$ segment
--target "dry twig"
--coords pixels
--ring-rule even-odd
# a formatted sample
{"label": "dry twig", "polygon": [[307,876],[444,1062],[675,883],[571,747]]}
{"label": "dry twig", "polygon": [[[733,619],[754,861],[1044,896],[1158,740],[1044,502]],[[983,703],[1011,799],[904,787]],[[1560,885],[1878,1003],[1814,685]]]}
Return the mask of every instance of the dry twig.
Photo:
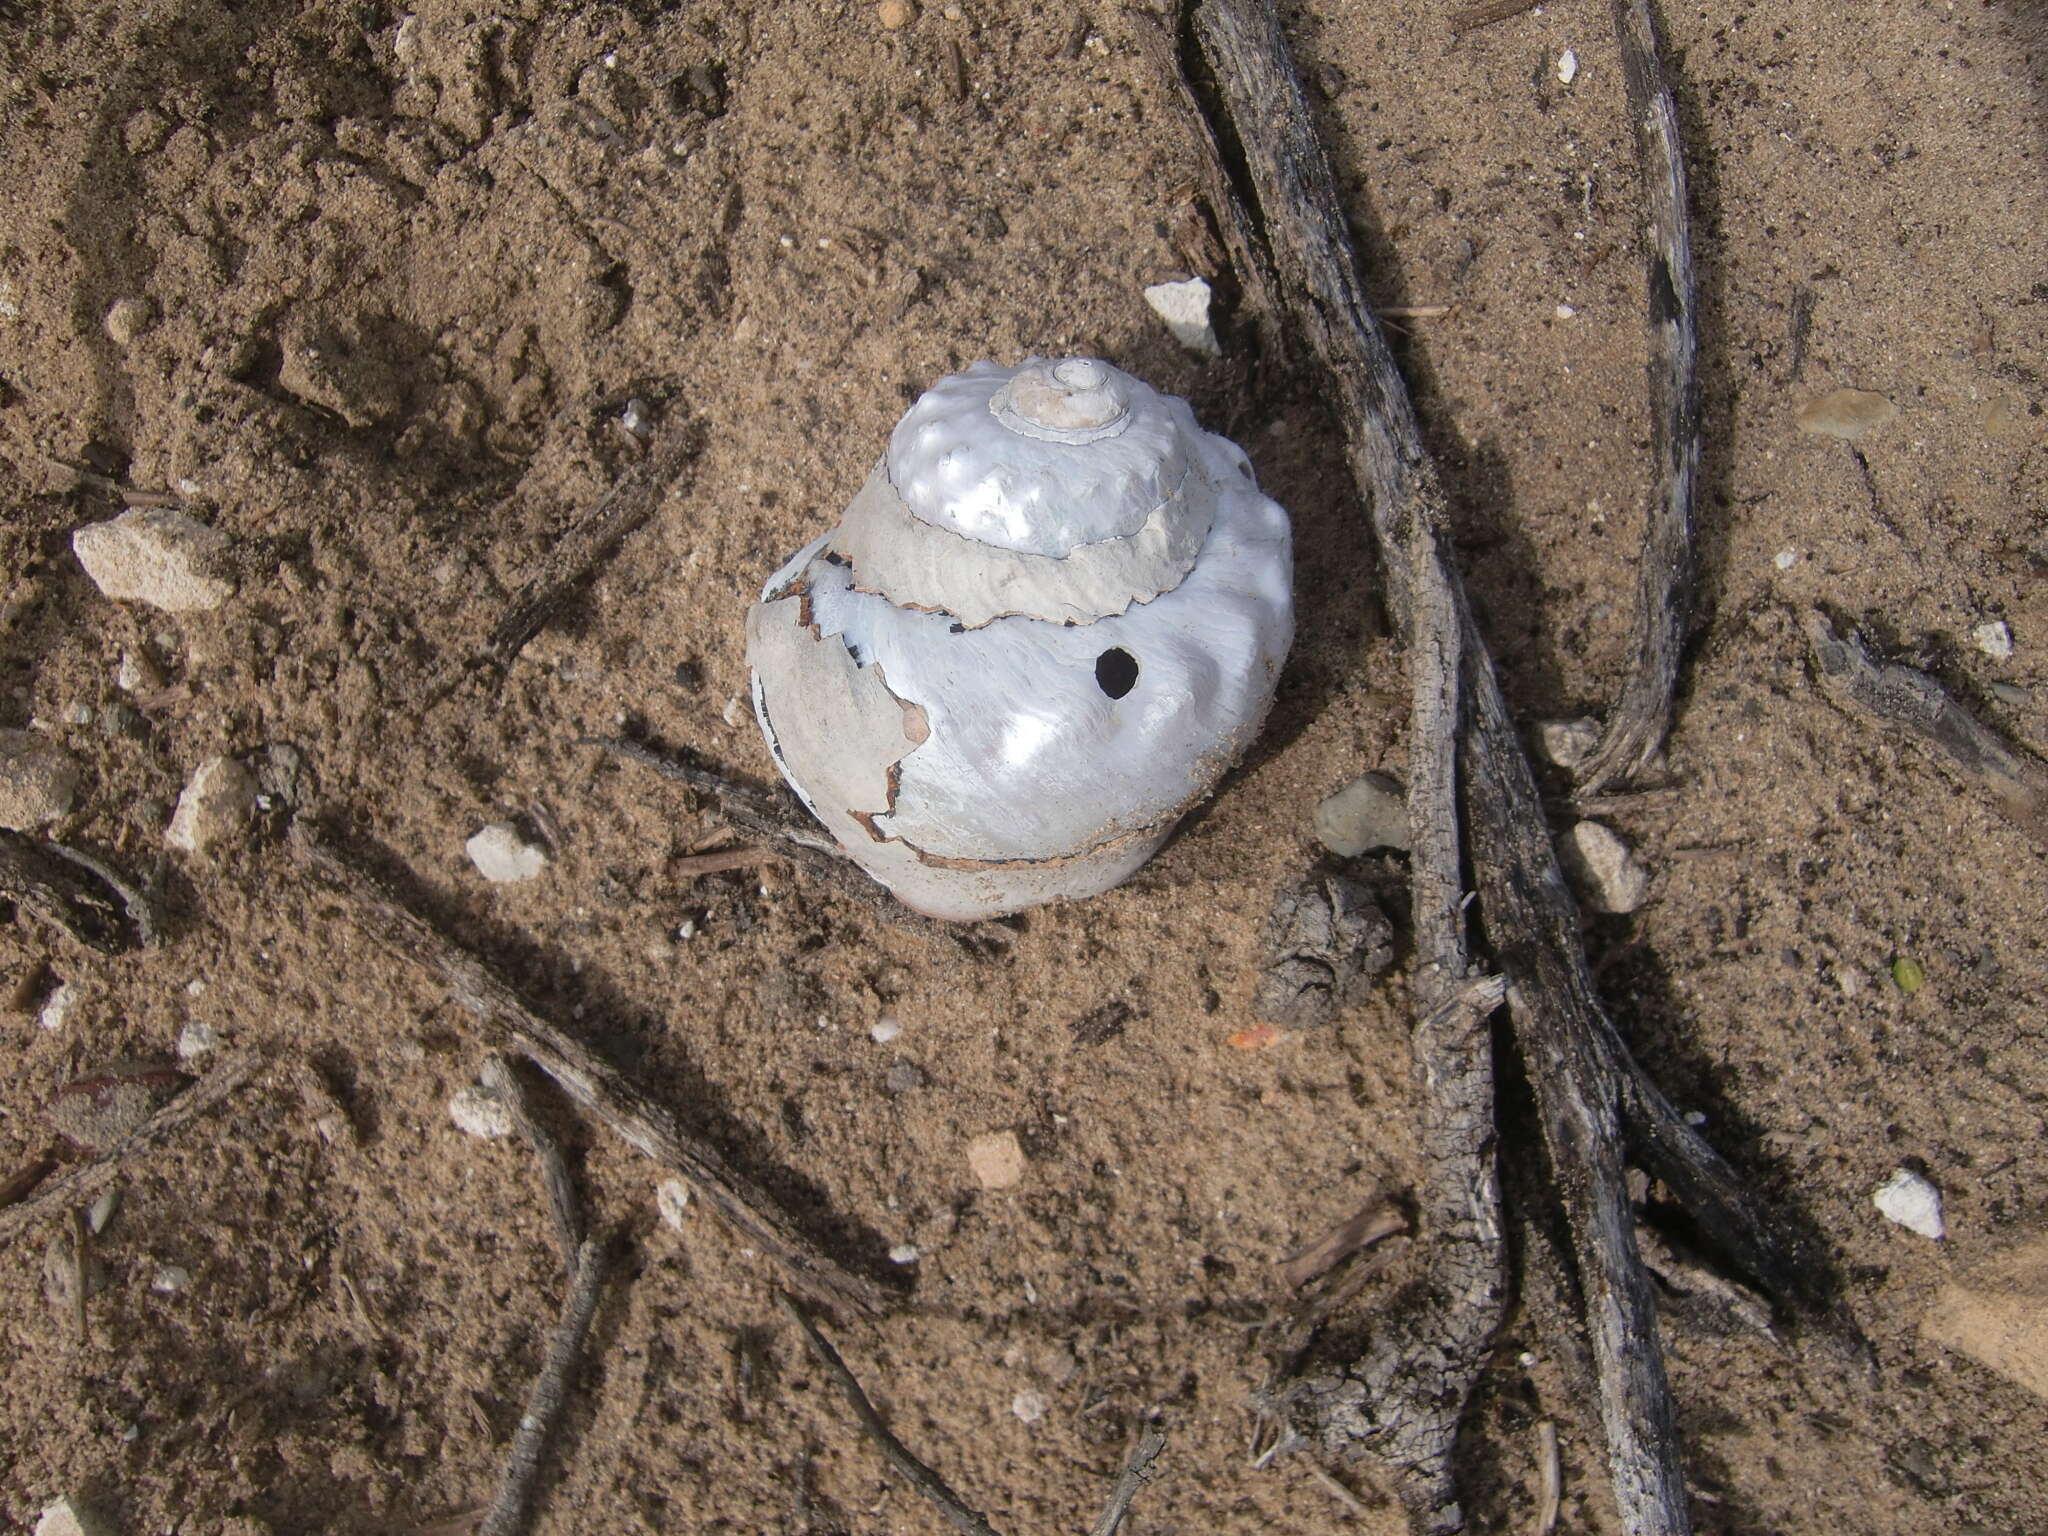
{"label": "dry twig", "polygon": [[844,1396],[862,1429],[876,1444],[892,1468],[965,1536],[998,1536],[982,1516],[964,1503],[936,1472],[915,1456],[889,1429],[838,1352],[797,1303],[786,1295],[778,1297],[784,1310],[800,1327],[817,1359]]}
{"label": "dry twig", "polygon": [[1839,633],[1826,615],[1814,609],[1806,617],[1806,629],[1821,682],[1833,696],[1908,734],[1972,787],[1987,796],[1999,812],[2043,846],[2048,846],[2048,768],[1982,723],[1929,674],[1880,658],[1857,632]]}
{"label": "dry twig", "polygon": [[1467,6],[1453,12],[1450,17],[1450,27],[1454,34],[1487,26],[1506,20],[1534,8],[1541,0],[1490,0],[1486,3]]}
{"label": "dry twig", "polygon": [[1678,678],[1695,611],[1694,511],[1700,451],[1696,277],[1691,246],[1687,184],[1676,106],[1661,63],[1660,46],[1649,0],[1611,0],[1630,112],[1634,118],[1647,217],[1650,412],[1656,475],[1640,560],[1635,662],[1598,746],[1579,774],[1579,793],[1588,795],[1640,771],[1660,748],[1671,727]]}
{"label": "dry twig", "polygon": [[[981,1515],[968,1506],[934,1470],[909,1451],[888,1427],[839,1353],[792,1297],[780,1295],[780,1304],[805,1335],[811,1350],[846,1399],[863,1431],[875,1442],[890,1466],[964,1536],[999,1536]],[[1130,1456],[1116,1479],[1100,1516],[1091,1528],[1091,1536],[1116,1536],[1138,1491],[1149,1481],[1149,1468],[1165,1445],[1165,1435],[1149,1424],[1141,1429]]]}
{"label": "dry twig", "polygon": [[673,428],[633,468],[620,478],[593,507],[580,515],[568,533],[549,550],[536,572],[523,584],[481,648],[467,662],[471,673],[506,670],[532,637],[563,608],[580,584],[616,549],[621,540],[653,515],[697,450],[691,433]]}
{"label": "dry twig", "polygon": [[478,1536],[518,1536],[530,1523],[534,1496],[547,1446],[560,1419],[570,1384],[602,1294],[606,1267],[601,1243],[582,1237],[583,1224],[576,1195],[558,1144],[535,1118],[518,1077],[502,1057],[492,1053],[482,1067],[482,1082],[500,1099],[539,1160],[567,1274],[567,1289],[559,1322],[517,1428],[494,1497],[478,1529]]}
{"label": "dry twig", "polygon": [[776,1263],[801,1290],[874,1317],[888,1309],[889,1299],[877,1284],[844,1268],[805,1237],[771,1194],[732,1166],[710,1142],[683,1127],[676,1117],[586,1044],[538,1015],[480,960],[405,906],[305,820],[294,824],[293,841],[303,861],[357,927],[395,957],[430,973],[503,1045],[532,1061],[576,1101],[648,1157],[685,1178],[730,1228]]}
{"label": "dry twig", "polygon": [[115,1180],[122,1166],[135,1156],[161,1145],[175,1132],[226,1099],[254,1075],[263,1058],[250,1052],[234,1055],[151,1116],[126,1137],[68,1173],[40,1188],[34,1195],[0,1211],[0,1245],[11,1239],[43,1213],[61,1205],[83,1206]]}
{"label": "dry twig", "polygon": [[64,845],[0,828],[0,898],[13,900],[90,949],[109,955],[156,943],[161,928],[149,896],[100,859]]}
{"label": "dry twig", "polygon": [[[1569,1213],[1598,1366],[1614,1482],[1625,1525],[1648,1536],[1685,1531],[1687,1518],[1675,1427],[1648,1283],[1635,1252],[1622,1166],[1619,1112],[1625,1112],[1644,1156],[1735,1260],[1784,1296],[1792,1273],[1763,1222],[1752,1193],[1643,1078],[1600,1008],[1585,961],[1576,908],[1561,880],[1533,781],[1484,644],[1437,536],[1444,500],[1401,381],[1364,298],[1342,208],[1275,14],[1253,0],[1202,0],[1192,11],[1193,33],[1220,101],[1221,126],[1207,141],[1229,134],[1250,181],[1241,200],[1219,164],[1212,169],[1218,202],[1254,202],[1259,214],[1221,220],[1226,234],[1257,229],[1271,245],[1247,242],[1234,252],[1243,268],[1271,275],[1260,287],[1289,296],[1291,315],[1329,372],[1346,429],[1354,473],[1368,493],[1392,609],[1410,635],[1442,645],[1442,615],[1415,616],[1416,603],[1448,602],[1456,620],[1456,666],[1465,699],[1456,760],[1486,934],[1511,982],[1517,1036],[1535,1088],[1559,1189]],[[1335,1378],[1307,1379],[1299,1389],[1326,1444],[1388,1455],[1410,1423],[1376,1413],[1374,1392],[1398,1385],[1366,1356]],[[1457,1529],[1445,1443],[1436,1487],[1395,1456],[1404,1498],[1428,1529]],[[1412,1404],[1412,1386],[1392,1398],[1397,1414]],[[1490,1135],[1490,1105],[1479,1125]]]}

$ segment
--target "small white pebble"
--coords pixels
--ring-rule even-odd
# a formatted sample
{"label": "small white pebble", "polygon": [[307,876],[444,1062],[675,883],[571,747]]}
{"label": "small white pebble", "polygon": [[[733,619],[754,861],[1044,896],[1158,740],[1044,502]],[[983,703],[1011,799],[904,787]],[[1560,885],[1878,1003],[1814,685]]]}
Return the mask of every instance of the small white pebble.
{"label": "small white pebble", "polygon": [[870,1037],[876,1044],[886,1044],[898,1038],[901,1033],[901,1026],[899,1021],[891,1015],[882,1015],[870,1028]]}
{"label": "small white pebble", "polygon": [[87,1221],[90,1232],[95,1235],[102,1233],[119,1208],[121,1196],[118,1188],[110,1188],[102,1193],[89,1208]]}
{"label": "small white pebble", "polygon": [[1837,970],[1835,978],[1838,987],[1846,999],[1854,999],[1861,993],[1867,983],[1867,979],[1861,970],[1853,966],[1844,966]]}
{"label": "small white pebble", "polygon": [[1559,56],[1556,66],[1556,74],[1560,83],[1567,86],[1572,84],[1579,70],[1579,60],[1574,50],[1567,48]]}
{"label": "small white pebble", "polygon": [[184,990],[187,996],[194,998],[202,997],[207,989],[207,981],[202,977],[192,977],[185,985]]}
{"label": "small white pebble", "polygon": [[627,401],[620,418],[621,425],[631,435],[643,439],[651,435],[652,427],[649,408],[645,401],[635,397]]}
{"label": "small white pebble", "polygon": [[1707,1124],[1708,1116],[1703,1112],[1695,1110],[1685,1112],[1682,1117],[1686,1124],[1693,1127],[1699,1127]]}
{"label": "small white pebble", "polygon": [[1044,1394],[1035,1390],[1027,1389],[1015,1393],[1011,1403],[1011,1411],[1021,1421],[1028,1424],[1038,1422],[1044,1418],[1049,1408],[1048,1400]]}
{"label": "small white pebble", "polygon": [[181,1060],[192,1061],[213,1051],[217,1045],[217,1038],[212,1026],[203,1022],[193,1022],[186,1025],[181,1031],[176,1044],[176,1052]]}
{"label": "small white pebble", "polygon": [[1560,320],[1568,320],[1574,317],[1578,311],[1568,303],[1560,302],[1555,307],[1555,317]]}
{"label": "small white pebble", "polygon": [[690,1198],[689,1186],[682,1180],[673,1178],[659,1182],[656,1189],[656,1203],[661,1219],[673,1229],[680,1231],[684,1229],[685,1214]]}
{"label": "small white pebble", "polygon": [[729,727],[738,728],[745,717],[745,708],[741,696],[736,694],[729,697],[722,711],[722,718]]}
{"label": "small white pebble", "polygon": [[1941,1240],[1945,1234],[1940,1192],[1928,1179],[1904,1167],[1896,1170],[1872,1195],[1873,1204],[1890,1221],[1931,1240]]}
{"label": "small white pebble", "polygon": [[910,1265],[918,1262],[921,1256],[919,1248],[915,1244],[901,1243],[891,1247],[889,1254],[890,1262],[900,1265]]}
{"label": "small white pebble", "polygon": [[74,984],[66,982],[60,984],[50,993],[38,1014],[38,1023],[44,1030],[55,1031],[63,1027],[69,1012],[81,995],[78,987]]}
{"label": "small white pebble", "polygon": [[2004,621],[1987,621],[1976,626],[1972,632],[1972,639],[1977,649],[1995,660],[2002,661],[2010,659],[2015,650],[2009,626]]}
{"label": "small white pebble", "polygon": [[696,920],[692,918],[686,918],[676,929],[676,940],[686,942],[694,938],[699,930]]}
{"label": "small white pebble", "polygon": [[191,1285],[192,1277],[189,1271],[182,1266],[166,1265],[157,1269],[151,1283],[152,1290],[160,1294],[176,1294],[185,1290]]}
{"label": "small white pebble", "polygon": [[1773,559],[1774,566],[1781,571],[1787,571],[1791,569],[1798,563],[1800,556],[1797,549],[1790,547],[1786,547],[1777,552]]}
{"label": "small white pebble", "polygon": [[472,1085],[457,1091],[448,1101],[448,1112],[455,1125],[465,1133],[480,1139],[501,1139],[512,1134],[514,1127],[510,1112],[502,1102],[483,1088]]}
{"label": "small white pebble", "polygon": [[479,873],[492,883],[511,883],[529,880],[539,875],[549,862],[545,850],[527,842],[511,824],[502,822],[487,825],[469,838],[465,845],[466,852]]}

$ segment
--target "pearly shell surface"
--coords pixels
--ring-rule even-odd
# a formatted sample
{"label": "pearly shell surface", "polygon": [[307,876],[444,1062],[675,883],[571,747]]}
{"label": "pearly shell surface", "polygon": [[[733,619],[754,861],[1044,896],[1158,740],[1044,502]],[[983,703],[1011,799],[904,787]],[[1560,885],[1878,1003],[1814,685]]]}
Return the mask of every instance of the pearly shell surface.
{"label": "pearly shell surface", "polygon": [[1187,405],[1098,360],[1029,360],[1013,370],[984,362],[939,383],[909,409],[840,525],[806,546],[769,581],[747,619],[756,712],[782,774],[853,858],[909,905],[941,918],[979,918],[1108,889],[1139,868],[1251,741],[1268,708],[1292,635],[1290,531],[1284,510],[1259,493],[1243,452],[1197,425]]}

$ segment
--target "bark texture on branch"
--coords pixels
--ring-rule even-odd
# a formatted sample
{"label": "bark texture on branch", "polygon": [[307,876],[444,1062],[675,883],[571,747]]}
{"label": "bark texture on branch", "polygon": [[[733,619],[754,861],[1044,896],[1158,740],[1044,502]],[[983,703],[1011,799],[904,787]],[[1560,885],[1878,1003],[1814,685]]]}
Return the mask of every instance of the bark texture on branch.
{"label": "bark texture on branch", "polygon": [[1696,274],[1692,253],[1687,181],[1676,107],[1661,61],[1661,47],[1648,0],[1611,0],[1641,170],[1648,241],[1649,400],[1655,473],[1640,562],[1635,660],[1595,752],[1579,772],[1579,791],[1587,796],[1639,772],[1660,749],[1672,725],[1675,696],[1696,607],[1695,507],[1700,451]]}
{"label": "bark texture on branch", "polygon": [[[1275,14],[1257,0],[1200,0],[1191,13],[1192,33],[1217,100],[1213,137],[1249,179],[1241,198],[1254,212],[1222,227],[1257,230],[1264,243],[1233,253],[1248,267],[1265,270],[1331,378],[1356,478],[1367,493],[1392,607],[1403,632],[1442,647],[1443,626],[1415,612],[1433,600],[1449,602],[1456,640],[1440,652],[1456,669],[1464,693],[1457,763],[1484,928],[1512,987],[1516,1033],[1536,1094],[1586,1293],[1615,1486],[1625,1527],[1648,1536],[1675,1536],[1689,1528],[1679,1451],[1649,1284],[1636,1253],[1622,1164],[1621,1115],[1672,1186],[1700,1201],[1693,1213],[1742,1266],[1783,1295],[1792,1276],[1747,1189],[1641,1075],[1599,1006],[1585,962],[1576,905],[1559,875],[1540,801],[1486,649],[1439,537],[1445,500],[1395,365],[1363,295],[1341,204]],[[1325,1439],[1381,1453],[1406,1399],[1369,1372],[1344,1378],[1368,1391],[1323,1397]],[[1403,1486],[1419,1522],[1432,1529],[1455,1529],[1456,1512],[1418,1502],[1412,1477]],[[1212,196],[1227,202],[1240,194],[1220,165],[1214,168]],[[1418,934],[1426,956],[1444,941],[1420,928],[1427,904],[1418,898]],[[1396,1392],[1392,1405],[1372,1402],[1373,1389]]]}
{"label": "bark texture on branch", "polygon": [[730,1165],[719,1150],[587,1045],[537,1014],[480,960],[401,902],[306,821],[294,824],[293,841],[304,863],[355,926],[395,958],[432,974],[483,1028],[487,1043],[527,1057],[576,1101],[649,1158],[685,1178],[734,1233],[755,1246],[804,1292],[873,1318],[890,1309],[890,1298],[878,1284],[843,1267],[805,1236],[771,1193]]}

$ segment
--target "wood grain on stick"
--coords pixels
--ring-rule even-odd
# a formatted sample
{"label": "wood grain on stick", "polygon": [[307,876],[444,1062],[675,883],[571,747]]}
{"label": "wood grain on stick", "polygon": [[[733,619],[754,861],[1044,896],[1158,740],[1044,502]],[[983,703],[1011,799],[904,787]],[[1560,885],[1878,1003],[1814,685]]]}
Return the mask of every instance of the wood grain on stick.
{"label": "wood grain on stick", "polygon": [[480,960],[403,904],[306,821],[294,825],[293,842],[325,894],[339,900],[350,921],[395,958],[435,976],[486,1031],[488,1043],[527,1057],[576,1101],[646,1156],[687,1180],[730,1229],[769,1258],[803,1292],[872,1317],[889,1310],[888,1296],[877,1284],[844,1268],[806,1238],[772,1195],[731,1165],[709,1141],[684,1127],[673,1113],[591,1048],[536,1013]]}

